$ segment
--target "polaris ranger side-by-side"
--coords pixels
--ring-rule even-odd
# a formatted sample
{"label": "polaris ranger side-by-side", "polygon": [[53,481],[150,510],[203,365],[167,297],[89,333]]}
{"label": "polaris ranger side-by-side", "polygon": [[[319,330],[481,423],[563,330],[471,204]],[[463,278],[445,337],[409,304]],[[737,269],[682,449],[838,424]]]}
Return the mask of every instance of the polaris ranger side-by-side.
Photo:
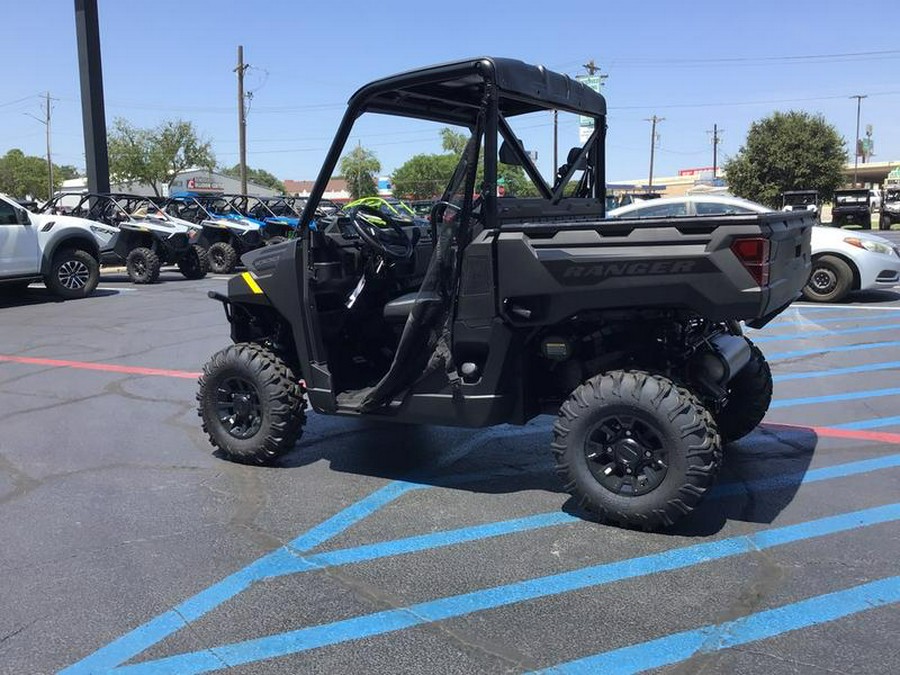
{"label": "polaris ranger side-by-side", "polygon": [[[724,444],[748,434],[763,418],[772,396],[772,376],[761,351],[742,335],[739,321],[761,328],[798,297],[810,274],[810,231],[815,219],[807,212],[604,221],[606,102],[600,94],[564,75],[508,58],[475,58],[407,72],[370,83],[353,95],[302,216],[297,239],[243,255],[247,272],[230,279],[226,294],[209,293],[223,303],[234,343],[212,356],[199,380],[199,412],[212,444],[236,462],[267,463],[291,451],[304,426],[306,402],[319,414],[470,427],[524,423],[542,413],[557,414],[551,446],[565,488],[600,520],[644,529],[670,524],[691,511],[713,484],[722,461]],[[393,219],[362,206],[312,222],[322,195],[358,119],[372,113],[425,120],[469,130],[468,141],[427,225]],[[553,110],[593,118],[595,127],[583,147],[574,150],[552,184],[545,181],[512,129],[519,116]],[[537,197],[498,196],[498,164],[519,166],[533,184]]]}

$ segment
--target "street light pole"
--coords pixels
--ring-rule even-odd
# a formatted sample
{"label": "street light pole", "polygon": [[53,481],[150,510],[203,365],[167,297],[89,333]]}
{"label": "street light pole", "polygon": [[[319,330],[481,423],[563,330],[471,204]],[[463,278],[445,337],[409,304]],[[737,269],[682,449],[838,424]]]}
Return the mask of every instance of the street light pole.
{"label": "street light pole", "polygon": [[854,95],[849,97],[857,99],[856,131],[854,150],[854,188],[857,185],[859,152],[859,133],[860,123],[861,101],[862,99],[867,98],[867,95]]}

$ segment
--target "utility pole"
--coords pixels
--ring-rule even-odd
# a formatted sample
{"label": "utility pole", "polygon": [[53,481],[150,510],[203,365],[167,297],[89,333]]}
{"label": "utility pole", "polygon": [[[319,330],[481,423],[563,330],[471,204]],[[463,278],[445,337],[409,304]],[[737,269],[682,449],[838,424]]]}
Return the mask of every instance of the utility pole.
{"label": "utility pole", "polygon": [[655,147],[657,138],[656,129],[657,124],[665,120],[665,118],[658,117],[654,114],[651,118],[646,118],[645,121],[651,122],[651,133],[650,156],[649,176],[648,187],[652,187],[653,183],[653,173],[654,167]]}
{"label": "utility pole", "polygon": [[552,173],[554,177],[554,183],[556,173],[559,166],[558,159],[558,110],[554,109],[553,114],[553,158]]}
{"label": "utility pole", "polygon": [[53,198],[53,167],[51,153],[51,121],[52,101],[59,100],[51,97],[48,91],[45,96],[44,111],[44,118],[40,118],[29,113],[24,113],[28,116],[45,125],[46,129],[46,154],[48,170],[48,199]]}
{"label": "utility pole", "polygon": [[856,131],[854,150],[854,188],[857,184],[858,163],[859,157],[859,132],[860,122],[861,100],[868,97],[868,95],[854,95],[849,97],[857,99]]}
{"label": "utility pole", "polygon": [[238,45],[238,63],[235,69],[238,79],[238,100],[239,122],[239,162],[241,189],[241,194],[247,194],[247,176],[246,153],[246,116],[244,88],[244,73],[249,66],[244,64],[243,59],[243,45]]}
{"label": "utility pole", "polygon": [[718,145],[721,141],[720,132],[723,131],[718,129],[717,124],[714,124],[714,127],[712,131],[707,131],[707,133],[711,133],[711,140],[713,147],[713,180],[717,179],[717,168],[718,164],[717,160],[718,152],[717,154]]}

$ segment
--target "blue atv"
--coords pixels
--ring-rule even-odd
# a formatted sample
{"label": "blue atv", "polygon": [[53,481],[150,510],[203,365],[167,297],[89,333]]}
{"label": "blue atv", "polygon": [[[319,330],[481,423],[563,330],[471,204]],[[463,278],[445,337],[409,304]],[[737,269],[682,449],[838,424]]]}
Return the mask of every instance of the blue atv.
{"label": "blue atv", "polygon": [[241,255],[262,246],[266,243],[264,233],[265,223],[242,213],[224,195],[209,195],[187,192],[173,194],[166,205],[166,211],[172,215],[196,223],[203,228],[198,242],[207,252],[210,271],[220,274],[227,274],[233,272]]}

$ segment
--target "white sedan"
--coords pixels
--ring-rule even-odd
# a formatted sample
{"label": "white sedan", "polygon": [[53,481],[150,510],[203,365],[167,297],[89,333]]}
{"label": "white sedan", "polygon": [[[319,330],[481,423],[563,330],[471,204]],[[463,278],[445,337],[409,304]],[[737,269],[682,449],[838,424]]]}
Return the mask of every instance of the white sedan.
{"label": "white sedan", "polygon": [[[808,301],[825,302],[840,302],[852,291],[889,288],[900,283],[900,249],[887,239],[864,232],[817,225],[812,228],[811,247],[813,262],[810,278],[803,290],[803,295]],[[734,197],[707,195],[691,195],[682,197],[662,198],[635,203],[608,211],[607,218],[636,218],[694,216],[715,216],[772,212],[770,208],[754,202]]]}

